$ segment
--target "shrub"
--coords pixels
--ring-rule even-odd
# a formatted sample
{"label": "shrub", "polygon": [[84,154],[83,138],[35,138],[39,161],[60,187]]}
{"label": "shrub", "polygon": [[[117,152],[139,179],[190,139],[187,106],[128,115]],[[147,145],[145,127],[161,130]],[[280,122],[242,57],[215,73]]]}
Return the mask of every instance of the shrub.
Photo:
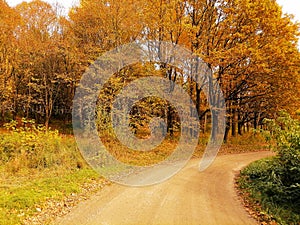
{"label": "shrub", "polygon": [[269,140],[274,140],[275,142],[274,150],[277,151],[278,155],[275,160],[276,164],[275,168],[276,167],[280,168],[276,172],[280,179],[282,186],[288,188],[290,192],[290,190],[295,190],[291,192],[297,199],[299,202],[300,198],[300,148],[300,124],[298,120],[292,119],[290,115],[284,112],[280,112],[280,116],[275,120],[266,120],[265,122],[267,125],[269,130],[266,134]]}
{"label": "shrub", "polygon": [[265,211],[274,217],[279,224],[297,224],[300,220],[300,125],[299,121],[292,119],[291,116],[284,112],[280,112],[279,117],[274,120],[265,120],[268,130],[263,132],[266,138],[269,142],[272,148],[277,152],[276,156],[270,159],[264,159],[251,164],[241,172],[241,177],[239,182],[242,188],[244,188],[248,190],[253,198],[259,201]]}
{"label": "shrub", "polygon": [[23,168],[35,168],[40,169],[61,166],[73,168],[83,164],[83,160],[77,148],[74,140],[69,138],[64,138],[60,136],[57,130],[48,130],[42,125],[38,125],[32,120],[27,121],[26,119],[22,119],[22,126],[18,126],[17,122],[13,121],[5,125],[8,131],[1,134],[0,137],[0,161],[7,166],[5,167],[12,172],[16,172]]}

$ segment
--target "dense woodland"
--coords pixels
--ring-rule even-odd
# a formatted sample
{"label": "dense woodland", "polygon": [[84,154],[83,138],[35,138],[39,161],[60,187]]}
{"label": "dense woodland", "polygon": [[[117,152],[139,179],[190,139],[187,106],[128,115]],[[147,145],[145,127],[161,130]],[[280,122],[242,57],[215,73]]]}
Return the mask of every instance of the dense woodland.
{"label": "dense woodland", "polygon": [[[59,5],[52,6],[40,0],[35,0],[29,3],[24,2],[11,9],[4,0],[0,0],[0,119],[2,123],[21,117],[34,119],[48,127],[54,119],[70,124],[74,93],[82,75],[89,65],[103,53],[120,45],[139,40],[152,40],[167,41],[184,46],[205,61],[213,73],[213,77],[219,84],[224,94],[226,105],[226,138],[230,135],[234,136],[261,125],[264,118],[274,118],[279,110],[285,110],[294,115],[299,108],[300,74],[300,55],[298,47],[299,25],[293,22],[291,16],[283,14],[275,0],[110,0],[81,0],[79,6],[71,8],[67,16]],[[104,120],[114,97],[122,86],[140,76],[155,75],[165,77],[182,85],[191,96],[197,108],[203,132],[205,130],[210,117],[210,112],[202,87],[189,79],[182,79],[186,75],[167,65],[161,66],[159,72],[153,64],[143,66],[134,65],[132,70],[124,69],[113,77],[100,95],[102,101],[99,105],[100,119]],[[146,120],[156,104],[158,114],[166,119],[170,133],[176,125],[176,112],[168,103],[158,100],[148,99],[138,105],[139,119]]]}

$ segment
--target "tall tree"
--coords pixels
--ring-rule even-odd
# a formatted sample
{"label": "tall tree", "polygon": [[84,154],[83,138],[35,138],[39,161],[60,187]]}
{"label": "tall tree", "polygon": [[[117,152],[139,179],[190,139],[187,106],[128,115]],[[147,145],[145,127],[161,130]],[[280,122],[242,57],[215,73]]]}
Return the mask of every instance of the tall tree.
{"label": "tall tree", "polygon": [[[298,26],[292,23],[290,18],[282,16],[281,10],[274,0],[255,1],[241,1],[237,0],[225,1],[209,0],[211,1],[189,1],[190,9],[189,13],[190,21],[191,46],[194,52],[206,61],[211,68],[223,90],[225,97],[227,109],[227,135],[230,129],[235,136],[236,126],[239,116],[237,113],[242,104],[248,103],[249,100],[265,102],[265,99],[276,100],[279,106],[279,99],[282,96],[276,94],[273,90],[285,89],[284,94],[290,92],[286,87],[278,85],[282,82],[287,82],[286,78],[289,77],[289,84],[293,77],[299,77],[298,71],[290,72],[296,64],[294,60],[299,59],[299,53],[297,49]],[[291,58],[292,63],[286,63],[283,59]],[[278,31],[278,27],[286,34],[283,35]],[[262,109],[251,109],[260,111]]]}
{"label": "tall tree", "polygon": [[15,112],[15,96],[16,88],[13,81],[16,74],[15,70],[18,62],[18,50],[16,47],[16,37],[14,32],[19,23],[19,15],[14,9],[10,8],[4,0],[1,0],[0,3],[0,121],[4,121],[6,113]]}
{"label": "tall tree", "polygon": [[71,75],[70,61],[67,49],[68,44],[64,41],[63,30],[59,17],[56,13],[57,11],[49,4],[39,0],[36,0],[29,3],[23,2],[15,8],[21,16],[22,22],[17,31],[20,51],[24,60],[22,62],[18,71],[21,76],[19,76],[17,83],[25,83],[26,85],[23,90],[23,106],[26,110],[27,114],[31,114],[35,116],[38,121],[42,119],[48,129],[50,119],[53,113],[54,106],[59,100],[64,86],[66,86],[71,79],[68,78],[68,74]]}

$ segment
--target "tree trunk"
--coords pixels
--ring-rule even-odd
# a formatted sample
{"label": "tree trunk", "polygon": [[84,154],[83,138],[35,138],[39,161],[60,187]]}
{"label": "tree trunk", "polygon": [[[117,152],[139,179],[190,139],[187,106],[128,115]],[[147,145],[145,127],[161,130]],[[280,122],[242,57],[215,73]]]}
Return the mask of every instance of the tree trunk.
{"label": "tree trunk", "polygon": [[172,113],[172,109],[170,105],[168,105],[167,110],[167,131],[172,138],[174,136],[173,127],[173,120]]}
{"label": "tree trunk", "polygon": [[253,126],[254,124],[254,129],[257,129],[258,121],[258,113],[256,112],[254,112],[254,122]]}
{"label": "tree trunk", "polygon": [[242,135],[242,131],[243,125],[242,119],[239,111],[238,114],[238,134],[241,135]]}
{"label": "tree trunk", "polygon": [[244,127],[242,122],[238,122],[238,134],[241,135],[243,134],[242,129],[243,131],[243,127]]}
{"label": "tree trunk", "polygon": [[204,116],[203,127],[203,133],[206,133],[207,127],[207,112]]}
{"label": "tree trunk", "polygon": [[236,135],[236,113],[234,108],[233,107],[231,111],[232,111],[231,115],[232,113],[231,122],[231,133],[234,138]]}
{"label": "tree trunk", "polygon": [[230,120],[231,119],[227,118],[225,130],[224,139],[225,144],[228,140],[229,133],[230,129]]}
{"label": "tree trunk", "polygon": [[212,139],[213,141],[216,140],[219,129],[218,118],[217,112],[213,110],[212,111],[212,129],[211,127],[212,131],[211,133],[212,135]]}

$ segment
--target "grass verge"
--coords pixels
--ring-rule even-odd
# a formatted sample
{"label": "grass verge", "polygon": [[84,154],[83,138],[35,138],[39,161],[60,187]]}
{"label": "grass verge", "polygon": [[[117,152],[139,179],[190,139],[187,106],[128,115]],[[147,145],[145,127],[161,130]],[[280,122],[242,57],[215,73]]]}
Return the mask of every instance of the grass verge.
{"label": "grass verge", "polygon": [[61,200],[71,194],[81,192],[82,185],[93,181],[94,180],[99,179],[99,174],[88,168],[83,169],[78,169],[74,171],[67,171],[63,173],[60,171],[45,171],[41,174],[37,175],[27,176],[20,181],[19,177],[15,177],[1,183],[0,190],[0,225],[11,225],[22,224],[22,221],[27,217],[32,215],[43,208],[42,206],[48,199]]}
{"label": "grass verge", "polygon": [[43,210],[43,206],[49,199],[60,201],[72,194],[80,193],[84,184],[87,184],[96,181],[101,182],[105,180],[100,178],[98,174],[88,167],[81,155],[76,145],[74,138],[70,136],[60,135],[57,130],[47,130],[42,126],[37,124],[33,121],[28,121],[22,118],[22,125],[14,121],[5,125],[7,130],[0,133],[0,225],[10,225],[24,224],[24,220],[38,212]]}
{"label": "grass verge", "polygon": [[278,157],[273,157],[271,158],[263,159],[252,163],[247,167],[243,169],[237,181],[237,185],[246,205],[253,213],[256,218],[263,224],[300,225],[300,216],[299,199],[294,199],[296,196],[289,196],[288,190],[283,187],[278,176],[277,170],[278,166]]}

